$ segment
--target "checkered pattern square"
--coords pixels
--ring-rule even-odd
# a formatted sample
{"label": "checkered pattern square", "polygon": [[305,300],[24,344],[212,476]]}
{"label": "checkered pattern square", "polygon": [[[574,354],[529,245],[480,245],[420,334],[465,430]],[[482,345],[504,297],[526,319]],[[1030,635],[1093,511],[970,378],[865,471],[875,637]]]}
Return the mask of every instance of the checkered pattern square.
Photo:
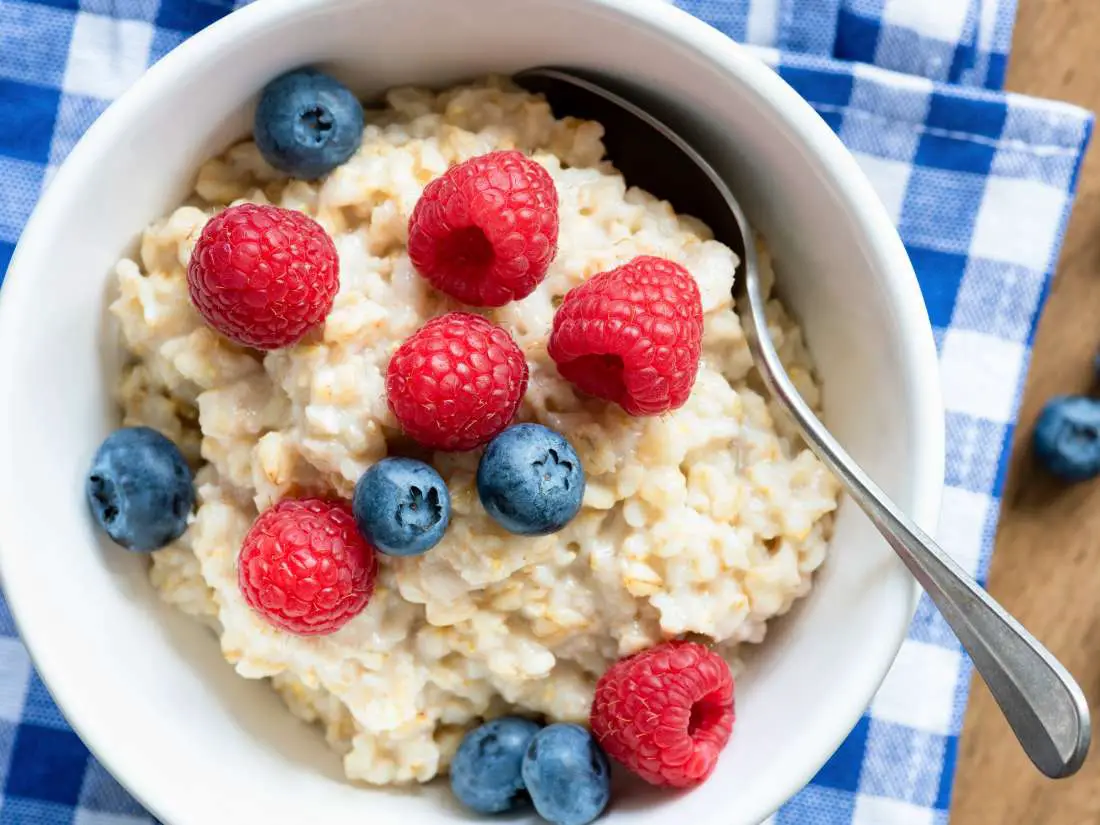
{"label": "checkered pattern square", "polygon": [[[850,148],[898,226],[919,278],[940,357],[946,414],[948,472],[938,536],[962,566],[982,580],[988,567],[1011,437],[1036,322],[1052,276],[1092,123],[1091,115],[1073,107],[999,92],[1010,46],[1016,0],[677,0],[678,4],[736,39],[747,42],[807,100]],[[0,0],[0,280],[41,188],[90,124],[143,70],[196,31],[244,3],[231,0]],[[972,665],[927,597],[921,599],[910,632],[886,681],[849,737],[805,789],[768,821],[768,825],[945,825]],[[35,672],[0,598],[0,825],[149,825],[153,820],[89,754],[63,719]]]}
{"label": "checkered pattern square", "polygon": [[862,62],[938,81],[999,89],[1002,85],[1014,18],[1015,0],[840,0],[833,56],[843,60]]}
{"label": "checkered pattern square", "polygon": [[1002,89],[1015,16],[1016,0],[677,0],[678,4],[741,42],[791,53],[808,54],[871,65],[930,80],[991,89]]}

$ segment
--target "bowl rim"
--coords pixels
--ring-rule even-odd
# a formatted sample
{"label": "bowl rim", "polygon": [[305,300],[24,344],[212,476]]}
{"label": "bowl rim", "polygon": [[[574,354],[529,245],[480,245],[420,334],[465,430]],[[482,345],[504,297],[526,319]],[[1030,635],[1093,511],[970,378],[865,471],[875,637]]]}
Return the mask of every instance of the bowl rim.
{"label": "bowl rim", "polygon": [[[927,531],[936,528],[944,483],[945,434],[937,352],[918,283],[910,261],[888,213],[852,155],[817,113],[772,69],[722,33],[665,0],[577,0],[607,8],[702,54],[706,59],[772,107],[810,152],[820,158],[824,175],[862,230],[869,255],[881,264],[882,282],[897,315],[903,360],[911,384],[916,388],[911,436],[915,445],[911,517]],[[239,8],[186,40],[149,69],[100,116],[79,141],[46,186],[21,235],[0,293],[0,352],[19,353],[19,307],[34,297],[32,275],[22,261],[39,257],[54,241],[48,230],[68,208],[75,182],[123,137],[127,124],[192,65],[229,47],[240,36],[333,6],[346,5],[350,0],[267,0]],[[0,472],[0,577],[9,609],[35,669],[74,731],[98,760],[143,805],[165,823],[186,823],[188,813],[178,799],[154,798],[130,782],[126,751],[88,721],[95,709],[80,693],[79,680],[67,678],[64,656],[43,644],[31,589],[12,587],[9,576],[16,552],[8,525],[18,518],[17,480]],[[786,780],[778,808],[806,784],[848,735],[869,705],[904,640],[921,591],[915,579],[908,591],[907,620],[896,628],[890,656],[882,660],[859,691],[850,691],[841,706],[833,708],[829,745]],[[10,374],[0,360],[0,398],[15,390]]]}

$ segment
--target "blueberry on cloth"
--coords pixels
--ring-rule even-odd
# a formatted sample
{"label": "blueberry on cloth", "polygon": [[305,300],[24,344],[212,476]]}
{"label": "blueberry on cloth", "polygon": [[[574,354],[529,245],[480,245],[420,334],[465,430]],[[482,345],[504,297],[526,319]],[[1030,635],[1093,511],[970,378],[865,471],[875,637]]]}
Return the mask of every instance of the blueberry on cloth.
{"label": "blueberry on cloth", "polygon": [[319,178],[348,160],[360,146],[364,127],[364,114],[361,104],[352,92],[333,77],[313,69],[303,68],[284,74],[269,83],[263,90],[256,110],[254,122],[254,139],[260,152],[271,166],[291,176],[306,179]]}
{"label": "blueberry on cloth", "polygon": [[426,463],[408,458],[386,458],[371,466],[360,478],[356,485],[353,497],[353,512],[359,532],[382,553],[395,556],[421,555],[440,541],[449,523],[451,504],[448,488],[437,472]]}
{"label": "blueberry on cloth", "polygon": [[1100,474],[1100,400],[1081,396],[1060,396],[1050,400],[1041,412],[1033,433],[1033,443],[1036,456],[1051,474],[1068,481],[1082,481]]}
{"label": "blueberry on cloth", "polygon": [[586,825],[596,819],[606,808],[610,795],[610,768],[608,758],[588,730],[575,724],[555,724],[542,729],[531,741],[523,760],[522,777],[537,813],[554,825]]}
{"label": "blueberry on cloth", "polygon": [[521,774],[524,755],[530,742],[540,728],[535,722],[516,717],[502,717],[489,722],[471,731],[465,736],[456,753],[450,768],[451,785],[456,797],[467,807],[481,814],[498,813],[518,808],[529,803]]}
{"label": "blueberry on cloth", "polygon": [[510,532],[522,535],[544,535],[559,531],[579,512],[585,489],[585,476],[580,460],[570,443],[559,433],[537,424],[519,424],[506,429],[489,443],[479,463],[477,474],[477,489],[482,503],[489,515]]}
{"label": "blueberry on cloth", "polygon": [[184,532],[194,499],[191,471],[176,445],[157,431],[145,426],[119,429],[107,437],[97,451],[86,479],[86,494],[92,513],[99,524],[116,543],[130,550],[144,552],[158,549],[174,541]]}

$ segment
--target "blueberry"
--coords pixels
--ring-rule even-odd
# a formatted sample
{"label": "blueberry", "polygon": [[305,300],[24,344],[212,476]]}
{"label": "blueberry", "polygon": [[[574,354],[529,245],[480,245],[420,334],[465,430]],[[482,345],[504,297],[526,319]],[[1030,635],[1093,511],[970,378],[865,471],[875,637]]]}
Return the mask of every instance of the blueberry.
{"label": "blueberry", "polygon": [[451,503],[448,488],[437,472],[429,464],[409,458],[387,458],[371,466],[356,483],[353,499],[353,512],[360,532],[380,551],[388,555],[407,556],[422,554],[439,542],[449,524]]}
{"label": "blueberry", "polygon": [[268,84],[261,95],[254,118],[254,139],[261,153],[270,165],[286,174],[305,179],[315,179],[331,171],[351,157],[360,146],[364,127],[364,116],[362,106],[353,93],[337,80],[316,70],[305,68],[282,75]]}
{"label": "blueberry", "polygon": [[522,778],[538,814],[554,825],[585,825],[596,819],[606,808],[610,794],[610,765],[603,750],[587,730],[575,724],[554,724],[543,729],[531,740],[523,760]]}
{"label": "blueberry", "polygon": [[1050,473],[1068,481],[1079,481],[1088,479],[1100,474],[1100,400],[1081,396],[1063,396],[1051,399],[1044,408],[1038,420],[1033,435],[1034,450],[1038,458]]}
{"label": "blueberry", "polygon": [[584,471],[575,450],[563,436],[543,426],[534,424],[520,424],[508,428],[490,442],[480,461],[477,474],[477,488],[482,503],[488,513],[508,531],[523,535],[543,535],[559,531],[579,512],[585,489]]}
{"label": "blueberry", "polygon": [[191,471],[176,445],[160,433],[147,427],[122,428],[108,436],[96,452],[86,483],[86,495],[93,514],[99,524],[116,543],[130,550],[143,552],[158,549],[175,540],[184,532],[194,501]]}
{"label": "blueberry", "polygon": [[521,765],[529,743],[539,730],[539,726],[532,721],[515,717],[504,717],[486,723],[467,734],[460,745],[451,764],[450,776],[453,792],[463,804],[478,813],[491,814],[519,808],[529,803],[521,774]]}

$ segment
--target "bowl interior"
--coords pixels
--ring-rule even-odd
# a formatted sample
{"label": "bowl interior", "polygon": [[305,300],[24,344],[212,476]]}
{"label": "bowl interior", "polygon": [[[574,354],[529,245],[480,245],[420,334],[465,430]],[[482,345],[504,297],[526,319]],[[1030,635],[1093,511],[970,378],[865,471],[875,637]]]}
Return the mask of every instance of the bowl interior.
{"label": "bowl interior", "polygon": [[[505,73],[541,64],[569,65],[631,79],[728,175],[752,222],[768,236],[781,270],[782,291],[802,321],[825,384],[828,424],[851,452],[906,510],[927,526],[936,512],[942,472],[942,434],[931,340],[911,270],[870,189],[827,129],[771,72],[686,15],[657,4],[582,0],[463,0],[268,0],[235,14],[171,55],[101,120],[52,182],[14,260],[0,307],[0,455],[0,556],[8,598],[41,672],[73,724],[119,779],[172,825],[229,821],[299,824],[321,810],[338,822],[368,815],[430,823],[465,820],[444,788],[418,793],[367,791],[342,782],[340,764],[318,732],[293,719],[266,685],[242,681],[223,660],[212,634],[160,603],[146,579],[145,563],[99,541],[83,506],[82,477],[99,440],[118,422],[112,398],[116,360],[104,313],[110,270],[147,223],[169,210],[189,191],[198,163],[247,132],[252,96],[272,75],[304,63],[324,63],[368,97],[397,83],[444,85],[492,71]],[[811,777],[854,724],[897,649],[914,606],[913,583],[861,515],[844,505],[837,523],[832,553],[810,597],[776,627],[738,684],[738,726],[715,779],[689,795],[673,796],[632,792],[619,797],[606,822],[754,823],[765,817]]]}

